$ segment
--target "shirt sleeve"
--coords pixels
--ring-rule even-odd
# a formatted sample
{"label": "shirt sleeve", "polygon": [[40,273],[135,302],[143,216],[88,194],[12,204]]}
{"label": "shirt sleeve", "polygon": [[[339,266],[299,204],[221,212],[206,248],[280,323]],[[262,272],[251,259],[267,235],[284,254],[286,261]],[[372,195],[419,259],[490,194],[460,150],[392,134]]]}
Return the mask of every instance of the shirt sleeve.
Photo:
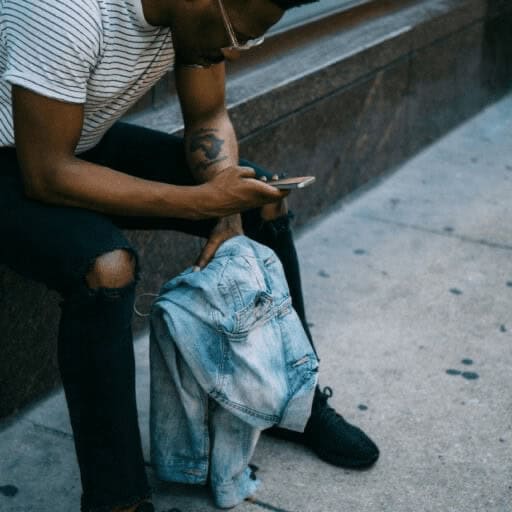
{"label": "shirt sleeve", "polygon": [[51,0],[4,0],[1,16],[2,41],[6,52],[6,65],[1,78],[10,84],[20,86],[47,97],[71,103],[85,103],[87,92],[87,83],[91,73],[97,63],[101,49],[101,18],[97,2],[88,0],[73,1]]}

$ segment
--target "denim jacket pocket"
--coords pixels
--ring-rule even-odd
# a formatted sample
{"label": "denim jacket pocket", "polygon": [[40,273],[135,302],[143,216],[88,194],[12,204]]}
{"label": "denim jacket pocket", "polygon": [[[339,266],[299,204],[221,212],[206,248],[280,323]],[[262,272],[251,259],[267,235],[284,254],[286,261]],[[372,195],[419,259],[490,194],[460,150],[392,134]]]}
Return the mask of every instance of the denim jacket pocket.
{"label": "denim jacket pocket", "polygon": [[234,325],[234,333],[245,333],[249,331],[259,324],[266,322],[273,314],[273,308],[274,302],[271,294],[265,291],[258,290],[251,298],[249,303],[242,309],[235,312],[234,316],[235,320]]}
{"label": "denim jacket pocket", "polygon": [[245,291],[242,295],[239,289],[233,290],[237,285],[233,283],[228,287],[222,286],[222,294],[236,294],[238,298],[242,297],[239,308],[234,310],[227,307],[223,313],[216,311],[215,318],[218,330],[234,337],[243,336],[256,327],[264,323],[270,318],[275,315],[274,310],[274,300],[271,294],[265,290],[257,290]]}

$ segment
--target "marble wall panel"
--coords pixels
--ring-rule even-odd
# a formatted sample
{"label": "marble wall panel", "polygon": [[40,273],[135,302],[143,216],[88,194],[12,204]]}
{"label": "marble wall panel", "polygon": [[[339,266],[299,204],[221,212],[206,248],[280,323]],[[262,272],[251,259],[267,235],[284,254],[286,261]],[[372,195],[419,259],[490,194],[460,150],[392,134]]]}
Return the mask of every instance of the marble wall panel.
{"label": "marble wall panel", "polygon": [[276,172],[286,171],[290,176],[314,174],[318,180],[311,188],[293,193],[290,198],[290,205],[297,215],[297,225],[303,223],[387,168],[395,165],[405,157],[403,141],[405,137],[407,84],[408,78],[408,65],[405,61],[378,73],[374,77],[355,84],[294,113],[289,116],[241,141],[241,155]]}
{"label": "marble wall panel", "polygon": [[482,65],[482,42],[484,23],[478,23],[447,38],[442,39],[427,47],[414,52],[411,59],[409,124],[410,138],[410,155],[438,138],[459,123],[482,108],[485,98],[481,81]]}
{"label": "marble wall panel", "polygon": [[40,396],[59,383],[56,350],[56,338],[59,315],[58,298],[57,294],[46,290],[44,286],[20,277],[5,266],[0,266],[0,418],[10,414],[27,402]]}
{"label": "marble wall panel", "polygon": [[[278,62],[269,67],[268,73],[256,74],[250,84],[250,89],[263,91],[269,76],[273,76],[272,68],[278,67],[280,74],[286,73],[287,67],[289,76],[294,78],[273,87],[267,94],[258,94],[246,95],[246,86],[237,82],[228,87],[228,99],[235,104],[230,110],[232,121],[239,136],[243,138],[261,127],[273,122],[280,116],[285,116],[314,102],[377,71],[389,65],[409,53],[409,44],[408,29],[394,31],[382,22],[380,26],[368,27],[364,30],[355,31],[352,38],[349,33],[341,35],[335,40],[323,42],[334,55],[327,65],[318,66],[319,62],[324,62],[327,49],[321,44],[313,46],[307,51],[297,54],[293,60],[284,57],[281,64]],[[302,74],[298,74],[296,69],[298,62],[304,70]]]}
{"label": "marble wall panel", "polygon": [[405,33],[396,33],[378,46],[370,46],[353,54],[344,56],[340,60],[312,73],[306,73],[298,79],[275,88],[272,92],[267,95],[254,97],[246,101],[236,104],[230,111],[233,122],[238,134],[243,138],[256,129],[273,122],[280,116],[285,116],[294,111],[305,107],[326,96],[334,93],[342,87],[349,87],[353,83],[388,65],[408,53],[407,42],[407,37]]}
{"label": "marble wall panel", "polygon": [[423,20],[415,25],[412,36],[412,48],[416,50],[434,43],[438,40],[448,37],[460,30],[464,30],[473,23],[483,20],[487,13],[487,0],[438,0],[433,2],[420,2],[420,8],[423,12],[422,16]]}

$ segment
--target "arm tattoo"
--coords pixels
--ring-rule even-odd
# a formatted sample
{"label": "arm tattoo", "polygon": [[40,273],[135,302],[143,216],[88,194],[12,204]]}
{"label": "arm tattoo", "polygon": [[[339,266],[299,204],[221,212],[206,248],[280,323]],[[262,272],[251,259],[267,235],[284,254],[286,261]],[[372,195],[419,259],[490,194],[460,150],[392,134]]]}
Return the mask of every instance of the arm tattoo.
{"label": "arm tattoo", "polygon": [[211,128],[202,128],[192,133],[188,145],[188,150],[191,154],[195,154],[200,150],[205,157],[194,166],[193,171],[199,173],[203,172],[213,165],[228,159],[228,156],[220,156],[221,151],[225,141],[214,134],[219,130]]}

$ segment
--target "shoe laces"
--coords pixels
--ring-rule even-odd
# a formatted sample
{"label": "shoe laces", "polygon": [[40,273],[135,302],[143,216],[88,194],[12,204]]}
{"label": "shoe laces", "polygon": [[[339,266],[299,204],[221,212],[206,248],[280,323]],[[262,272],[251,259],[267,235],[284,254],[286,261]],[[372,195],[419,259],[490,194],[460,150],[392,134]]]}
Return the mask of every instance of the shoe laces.
{"label": "shoe laces", "polygon": [[332,388],[328,386],[325,386],[321,392],[320,390],[320,392],[322,396],[325,400],[326,401],[334,395]]}
{"label": "shoe laces", "polygon": [[334,395],[332,388],[326,385],[323,389],[317,388],[315,395],[315,404],[315,408],[322,409],[326,409],[324,408],[335,410],[326,403]]}
{"label": "shoe laces", "polygon": [[334,395],[333,390],[328,385],[321,390],[319,388],[316,393],[315,414],[324,426],[331,426],[340,422],[341,421],[346,422],[340,414],[336,412],[334,408],[328,405],[327,401]]}

